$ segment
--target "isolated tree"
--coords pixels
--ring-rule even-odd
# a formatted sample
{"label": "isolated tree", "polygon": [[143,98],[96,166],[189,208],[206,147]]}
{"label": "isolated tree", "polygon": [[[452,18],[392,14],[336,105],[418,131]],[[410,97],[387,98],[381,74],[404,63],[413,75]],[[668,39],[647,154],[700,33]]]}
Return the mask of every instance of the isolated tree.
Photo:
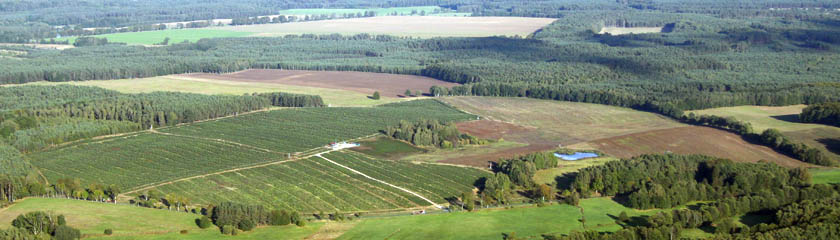
{"label": "isolated tree", "polygon": [[376,90],[373,94],[372,99],[377,100],[378,100],[382,97],[380,97],[380,93],[377,91]]}
{"label": "isolated tree", "polygon": [[199,228],[204,229],[208,228],[212,226],[212,221],[207,216],[203,216],[200,218],[196,219],[196,222]]}
{"label": "isolated tree", "polygon": [[422,91],[418,90],[416,90],[415,93],[415,95],[413,96],[417,97],[422,96]]}
{"label": "isolated tree", "polygon": [[411,91],[408,89],[406,89],[404,93],[405,98],[406,97],[409,97],[411,95]]}

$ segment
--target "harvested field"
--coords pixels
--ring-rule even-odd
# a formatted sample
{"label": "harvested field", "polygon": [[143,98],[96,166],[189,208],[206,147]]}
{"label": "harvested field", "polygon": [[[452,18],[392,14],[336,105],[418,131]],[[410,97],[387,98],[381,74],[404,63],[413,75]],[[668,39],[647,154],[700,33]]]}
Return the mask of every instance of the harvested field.
{"label": "harvested field", "polygon": [[494,152],[460,156],[443,160],[440,162],[466,165],[486,167],[488,162],[533,152],[550,150],[558,147],[594,140],[659,129],[679,127],[684,125],[655,114],[637,111],[630,109],[594,104],[542,100],[522,98],[465,97],[444,97],[444,101],[464,111],[482,116],[483,120],[457,123],[459,130],[482,138],[499,139],[527,144],[521,147],[501,149]]}
{"label": "harvested field", "polygon": [[547,18],[503,17],[455,17],[433,16],[383,16],[377,17],[344,19],[276,24],[267,24],[218,27],[212,29],[256,33],[256,36],[282,36],[290,34],[353,34],[366,33],[378,35],[387,35],[421,37],[483,37],[504,35],[509,36],[526,36],[551,23],[555,19]]}
{"label": "harvested field", "polygon": [[255,69],[226,74],[218,74],[200,73],[179,75],[185,77],[244,82],[270,83],[300,86],[347,90],[365,94],[371,94],[378,90],[383,97],[403,97],[405,90],[428,92],[431,86],[444,86],[448,87],[457,86],[457,84],[420,76],[379,73],[355,72],[325,71],[279,70]]}
{"label": "harvested field", "polygon": [[577,146],[595,148],[611,155],[622,158],[628,158],[643,154],[648,154],[670,152],[681,154],[701,154],[730,159],[743,162],[756,162],[764,160],[788,167],[813,166],[808,164],[780,154],[769,148],[749,143],[744,140],[738,135],[725,131],[707,127],[688,126],[677,128],[657,130],[598,140]]}
{"label": "harvested field", "polygon": [[663,31],[663,27],[605,27],[600,30],[599,34],[603,34],[608,33],[612,35],[634,34],[653,33],[659,33]]}

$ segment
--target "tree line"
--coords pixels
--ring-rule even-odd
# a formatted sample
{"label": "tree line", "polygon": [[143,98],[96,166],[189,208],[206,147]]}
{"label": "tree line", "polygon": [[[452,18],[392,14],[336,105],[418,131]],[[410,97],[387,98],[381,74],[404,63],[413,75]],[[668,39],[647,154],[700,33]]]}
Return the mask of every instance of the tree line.
{"label": "tree line", "polygon": [[836,102],[831,102],[829,103],[816,104],[810,105],[805,108],[799,116],[799,121],[806,123],[818,123],[840,127],[840,103]]}
{"label": "tree line", "polygon": [[0,137],[22,152],[30,152],[42,149],[48,146],[91,137],[135,131],[142,128],[170,126],[264,109],[272,106],[279,107],[324,107],[321,96],[283,93],[257,93],[240,96],[208,95],[186,93],[158,92],[143,94],[124,94],[93,87],[57,86],[21,86],[0,89],[0,98],[11,101],[0,106],[0,125]]}
{"label": "tree line", "polygon": [[[616,217],[616,222],[624,228],[611,234],[594,231],[575,232],[563,235],[543,235],[544,239],[670,239],[679,237],[684,229],[704,228],[714,230],[716,239],[772,239],[783,236],[808,236],[820,239],[833,239],[837,232],[831,230],[837,219],[834,212],[822,210],[834,207],[840,194],[840,185],[812,185],[808,171],[802,168],[786,169],[771,163],[736,163],[728,160],[696,155],[647,155],[588,168],[579,171],[570,187],[585,196],[595,193],[615,197],[624,204],[636,208],[669,208],[700,200],[708,201],[685,208],[678,208],[632,219],[623,213]],[[745,214],[768,214],[775,214],[769,222],[750,226],[739,226],[732,221],[733,217]]]}
{"label": "tree line", "polygon": [[413,123],[406,121],[400,121],[399,126],[389,126],[381,132],[392,138],[405,141],[420,146],[432,146],[447,149],[467,145],[480,145],[487,144],[489,140],[481,139],[465,133],[461,133],[452,122],[441,123],[436,120],[426,120]]}

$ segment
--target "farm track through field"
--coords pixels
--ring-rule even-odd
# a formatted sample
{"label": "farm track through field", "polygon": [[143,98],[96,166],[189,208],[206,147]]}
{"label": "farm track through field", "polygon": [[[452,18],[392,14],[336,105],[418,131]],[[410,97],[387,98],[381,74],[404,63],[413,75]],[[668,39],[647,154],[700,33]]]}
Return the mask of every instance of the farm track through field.
{"label": "farm track through field", "polygon": [[[248,166],[236,168],[205,174],[188,177],[159,183],[140,186],[136,189],[120,194],[120,198],[127,198],[129,193],[131,194],[150,189],[179,182],[210,176],[217,175],[251,169],[265,167],[290,162],[296,161],[335,151],[333,150],[318,152],[316,151],[322,147],[318,147],[304,151],[299,155],[285,160],[275,161]],[[350,141],[372,137],[379,134],[374,134],[372,135],[365,136],[350,140]],[[205,139],[203,138],[194,137],[197,139]],[[275,152],[270,150],[265,149],[269,152]],[[307,155],[302,155],[306,153],[312,153]],[[167,134],[158,132],[160,134],[166,135]],[[237,144],[239,143],[232,142],[231,144]],[[184,136],[188,138],[192,136]],[[179,136],[178,134],[173,136]],[[260,148],[252,147],[258,149]],[[211,140],[216,140],[212,139],[208,139]]]}
{"label": "farm track through field", "polygon": [[[276,161],[265,163],[244,167],[235,168],[222,171],[199,175],[179,179],[156,184],[147,186],[141,186],[140,188],[126,192],[121,194],[123,196],[154,188],[179,182],[186,181],[194,179],[199,178],[227,173],[236,172],[244,170],[264,167],[279,164],[295,161],[308,158],[317,155],[317,154],[313,154],[314,155],[310,155],[299,157],[297,157],[285,160]],[[328,153],[335,150],[328,150],[330,151],[325,151],[318,154]]]}
{"label": "farm track through field", "polygon": [[221,139],[207,138],[194,136],[175,134],[171,133],[161,132],[150,128],[149,132],[162,135],[179,137],[199,139],[219,142],[222,143],[234,145],[242,147],[250,148],[265,152],[272,153],[283,154],[285,153],[278,152],[268,149],[258,147],[240,143],[232,141]]}
{"label": "farm track through field", "polygon": [[361,172],[346,166],[333,161],[321,155],[328,152],[319,153],[314,155],[325,160],[340,167],[344,168],[352,172],[360,175],[371,180],[387,185],[405,192],[413,195],[427,202],[440,209],[443,209],[443,207],[432,201],[416,193],[406,189],[386,182],[369,176]]}

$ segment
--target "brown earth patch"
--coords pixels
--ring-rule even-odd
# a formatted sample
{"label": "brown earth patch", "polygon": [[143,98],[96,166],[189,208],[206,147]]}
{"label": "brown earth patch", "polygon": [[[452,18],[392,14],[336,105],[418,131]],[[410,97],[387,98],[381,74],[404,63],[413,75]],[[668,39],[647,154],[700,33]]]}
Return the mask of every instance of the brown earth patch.
{"label": "brown earth patch", "polygon": [[442,160],[441,163],[446,163],[482,167],[487,167],[492,162],[496,162],[500,159],[513,157],[535,152],[551,150],[557,148],[561,142],[544,139],[536,128],[522,126],[505,122],[489,120],[475,120],[477,121],[462,122],[456,123],[457,128],[462,132],[481,138],[497,140],[502,139],[506,141],[511,141],[528,144],[528,146],[516,147],[488,153],[464,156]]}
{"label": "brown earth patch", "polygon": [[708,127],[689,126],[676,128],[650,131],[592,141],[586,144],[610,155],[622,158],[627,158],[645,154],[649,154],[671,152],[681,154],[701,154],[730,159],[742,162],[757,162],[763,160],[775,163],[782,166],[791,167],[803,167],[814,166],[778,153],[767,147],[748,143],[736,134]]}
{"label": "brown earth patch", "polygon": [[427,94],[431,86],[441,86],[450,87],[460,85],[427,77],[408,75],[342,71],[315,71],[293,70],[259,69],[254,69],[239,72],[223,74],[201,73],[185,74],[181,75],[186,77],[233,81],[283,84],[301,86],[348,90],[366,94],[371,94],[378,90],[383,97],[402,97],[406,89],[411,90],[412,94],[419,90]]}

